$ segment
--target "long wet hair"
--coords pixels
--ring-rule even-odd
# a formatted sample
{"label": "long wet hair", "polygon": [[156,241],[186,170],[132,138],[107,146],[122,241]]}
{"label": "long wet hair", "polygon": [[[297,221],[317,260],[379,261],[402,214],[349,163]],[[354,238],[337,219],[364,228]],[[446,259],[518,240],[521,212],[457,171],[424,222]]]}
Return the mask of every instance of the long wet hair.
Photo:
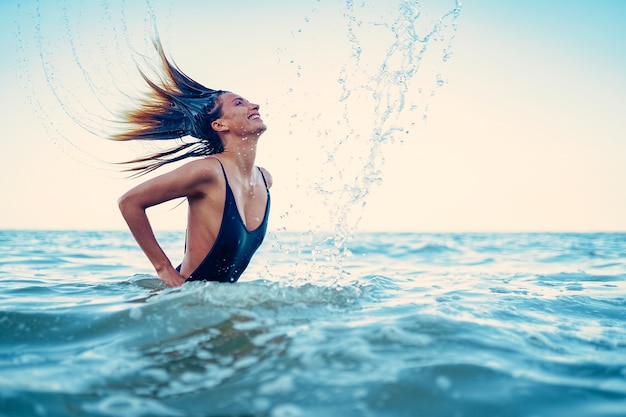
{"label": "long wet hair", "polygon": [[112,136],[113,140],[121,141],[134,140],[165,140],[178,139],[189,135],[197,140],[180,144],[168,150],[158,152],[123,163],[132,166],[125,171],[133,172],[135,176],[141,176],[170,163],[176,162],[186,158],[204,156],[223,152],[224,148],[220,138],[211,126],[212,122],[222,117],[222,107],[218,98],[227,91],[210,89],[191,79],[166,57],[160,42],[157,38],[153,43],[160,57],[161,63],[159,81],[153,81],[139,68],[139,72],[150,88],[136,108],[123,114],[122,121],[130,125],[129,129]]}

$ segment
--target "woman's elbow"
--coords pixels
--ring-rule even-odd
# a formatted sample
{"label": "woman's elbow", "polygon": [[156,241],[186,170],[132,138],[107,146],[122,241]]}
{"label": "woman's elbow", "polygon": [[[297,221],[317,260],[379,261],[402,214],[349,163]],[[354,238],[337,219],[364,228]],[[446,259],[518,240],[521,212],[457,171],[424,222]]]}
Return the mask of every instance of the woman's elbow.
{"label": "woman's elbow", "polygon": [[117,201],[118,207],[120,211],[124,217],[132,210],[135,205],[134,203],[133,205],[133,199],[131,195],[128,194],[130,193],[126,193],[119,197]]}

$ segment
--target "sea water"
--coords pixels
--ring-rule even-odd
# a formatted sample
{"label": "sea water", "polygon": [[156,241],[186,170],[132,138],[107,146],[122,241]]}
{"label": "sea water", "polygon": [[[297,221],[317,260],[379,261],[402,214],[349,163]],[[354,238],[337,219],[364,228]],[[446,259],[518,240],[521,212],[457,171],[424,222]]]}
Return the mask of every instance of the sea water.
{"label": "sea water", "polygon": [[[247,271],[237,284],[192,283],[173,289],[162,286],[128,232],[50,231],[1,231],[0,240],[0,416],[490,416],[626,416],[626,233],[558,234],[485,234],[355,233],[338,253],[332,239],[319,235],[284,232],[270,233]],[[162,233],[158,236],[175,263],[182,255],[183,233]]]}

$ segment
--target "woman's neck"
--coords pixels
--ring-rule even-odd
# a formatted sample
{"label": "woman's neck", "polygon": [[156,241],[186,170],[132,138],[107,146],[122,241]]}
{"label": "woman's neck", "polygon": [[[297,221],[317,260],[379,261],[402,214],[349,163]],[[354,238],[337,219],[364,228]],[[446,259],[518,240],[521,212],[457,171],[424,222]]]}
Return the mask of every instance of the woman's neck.
{"label": "woman's neck", "polygon": [[258,136],[251,138],[239,138],[235,140],[226,141],[224,144],[224,151],[220,154],[222,155],[230,160],[240,171],[242,175],[247,176],[252,174],[255,164]]}

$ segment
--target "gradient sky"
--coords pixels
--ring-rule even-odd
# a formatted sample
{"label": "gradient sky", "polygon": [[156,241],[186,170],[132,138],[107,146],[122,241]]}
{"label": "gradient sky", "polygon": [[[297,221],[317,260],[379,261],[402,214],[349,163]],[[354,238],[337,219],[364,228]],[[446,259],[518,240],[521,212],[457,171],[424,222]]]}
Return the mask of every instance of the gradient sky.
{"label": "gradient sky", "polygon": [[[166,50],[186,73],[209,87],[231,89],[258,103],[269,129],[261,139],[258,163],[272,171],[275,182],[270,228],[285,230],[332,230],[338,222],[349,229],[399,231],[626,231],[626,2],[618,0],[582,1],[516,1],[464,0],[450,59],[443,63],[442,52],[452,31],[450,26],[429,44],[415,76],[407,81],[406,107],[381,126],[399,126],[403,133],[384,143],[370,139],[381,119],[381,106],[397,110],[398,86],[382,84],[376,76],[387,53],[395,47],[410,48],[412,43],[401,34],[395,45],[393,33],[384,26],[398,17],[397,2],[367,1],[349,13],[364,22],[352,28],[355,39],[350,40],[344,2],[327,0],[258,2],[153,1],[149,3],[112,1],[95,5],[69,1],[61,5],[10,1],[0,3],[0,75],[4,91],[1,111],[3,134],[0,156],[0,228],[85,229],[125,229],[115,199],[138,181],[125,179],[114,166],[102,161],[122,161],[152,149],[144,145],[111,143],[82,129],[77,122],[106,132],[107,107],[123,106],[125,98],[118,89],[132,94],[141,86],[133,61],[141,53],[151,57],[150,38],[155,21]],[[185,229],[185,207],[171,203],[150,211],[157,229]],[[455,3],[451,1],[422,1],[415,29],[422,34]],[[397,52],[388,61],[393,71],[401,69]],[[357,43],[363,51],[358,66],[352,55]],[[383,98],[375,101],[363,85],[373,87]]]}

